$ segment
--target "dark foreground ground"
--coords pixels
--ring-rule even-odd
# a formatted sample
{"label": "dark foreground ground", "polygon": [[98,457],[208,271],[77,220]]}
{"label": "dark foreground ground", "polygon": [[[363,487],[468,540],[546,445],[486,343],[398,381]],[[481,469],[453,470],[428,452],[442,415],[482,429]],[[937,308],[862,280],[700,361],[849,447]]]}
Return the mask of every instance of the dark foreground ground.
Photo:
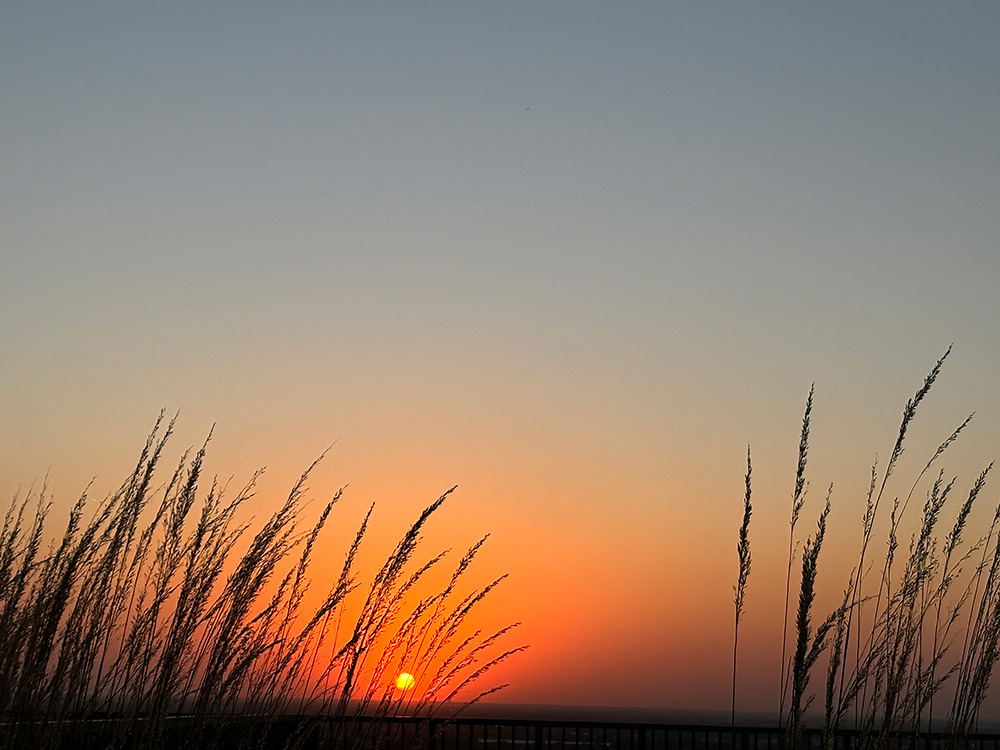
{"label": "dark foreground ground", "polygon": [[[474,707],[449,718],[396,717],[332,719],[317,717],[290,716],[266,722],[250,717],[193,725],[182,716],[169,719],[155,747],[165,750],[455,750],[869,750],[1000,750],[1000,733],[988,732],[961,738],[935,733],[902,732],[883,736],[846,729],[827,739],[820,729],[808,729],[794,742],[764,717],[746,716],[734,727],[717,714],[580,707],[519,707],[490,704]],[[146,750],[150,743],[137,741],[112,720],[90,720],[59,729],[50,725],[37,726],[31,731],[0,724],[0,745],[30,750],[35,747],[56,750]],[[22,732],[13,745],[11,731]]]}

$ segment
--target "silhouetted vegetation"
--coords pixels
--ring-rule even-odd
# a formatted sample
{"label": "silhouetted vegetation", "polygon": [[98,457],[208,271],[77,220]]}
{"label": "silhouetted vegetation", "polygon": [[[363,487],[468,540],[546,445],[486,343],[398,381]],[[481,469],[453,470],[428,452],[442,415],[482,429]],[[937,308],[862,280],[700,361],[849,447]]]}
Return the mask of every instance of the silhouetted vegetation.
{"label": "silhouetted vegetation", "polygon": [[[958,747],[975,728],[1000,651],[1000,505],[995,509],[991,525],[983,535],[967,540],[967,523],[974,504],[981,495],[992,464],[984,468],[958,503],[957,479],[940,472],[930,480],[915,532],[901,549],[901,524],[907,511],[915,508],[914,496],[923,479],[970,422],[971,415],[952,432],[927,461],[905,495],[893,496],[887,488],[919,406],[934,385],[951,348],[937,362],[905,407],[888,463],[880,469],[877,462],[871,468],[857,563],[846,582],[841,604],[814,626],[815,585],[833,486],[829,491],[814,534],[802,546],[798,600],[793,622],[789,621],[796,524],[803,509],[813,392],[808,395],[803,419],[791,509],[779,714],[789,742],[797,742],[814,695],[809,688],[816,664],[826,664],[823,709],[824,745],[833,748],[836,731],[843,728],[860,731],[859,747],[887,747],[892,735],[930,731],[932,717],[944,721],[944,731]],[[889,515],[884,557],[878,566],[868,560],[876,521],[888,509]],[[943,514],[957,504],[950,527],[941,530]],[[794,648],[787,653],[789,630]],[[745,565],[740,551],[740,577]]]}
{"label": "silhouetted vegetation", "polygon": [[[358,572],[356,561],[373,513],[370,507],[344,553],[341,569],[318,576],[310,565],[341,492],[324,504],[315,519],[306,524],[305,484],[314,465],[301,476],[279,507],[256,529],[242,517],[259,475],[230,497],[216,481],[203,481],[205,446],[182,457],[162,487],[154,484],[173,425],[161,416],[122,487],[94,505],[85,492],[73,506],[61,537],[50,543],[47,536],[52,506],[45,489],[11,501],[0,537],[0,748],[110,747],[125,748],[297,747],[310,738],[322,717],[430,715],[457,704],[490,668],[522,648],[502,646],[513,624],[485,633],[471,623],[480,604],[506,576],[471,590],[465,586],[468,571],[486,538],[475,543],[428,594],[429,574],[446,564],[446,553],[417,560],[421,532],[452,491],[428,505],[370,579]],[[415,676],[416,688],[402,693],[394,689],[395,674],[403,665]],[[309,594],[314,577],[323,594]],[[378,722],[365,723],[374,738]]]}
{"label": "silhouetted vegetation", "polygon": [[745,489],[743,519],[738,536],[737,551],[739,563],[737,582],[734,588],[734,628],[731,723],[735,725],[738,645],[739,627],[743,610],[747,584],[751,567],[751,554],[749,540],[749,525],[752,513],[752,493],[751,489],[752,467],[750,449],[748,446],[747,457],[747,469],[745,477]]}

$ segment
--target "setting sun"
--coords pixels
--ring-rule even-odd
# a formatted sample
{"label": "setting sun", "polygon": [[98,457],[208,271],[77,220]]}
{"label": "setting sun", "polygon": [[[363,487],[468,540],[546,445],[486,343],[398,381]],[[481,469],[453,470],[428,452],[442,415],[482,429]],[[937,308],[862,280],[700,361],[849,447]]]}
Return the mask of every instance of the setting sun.
{"label": "setting sun", "polygon": [[398,690],[408,690],[412,688],[415,682],[415,678],[409,673],[403,672],[396,678],[395,685]]}

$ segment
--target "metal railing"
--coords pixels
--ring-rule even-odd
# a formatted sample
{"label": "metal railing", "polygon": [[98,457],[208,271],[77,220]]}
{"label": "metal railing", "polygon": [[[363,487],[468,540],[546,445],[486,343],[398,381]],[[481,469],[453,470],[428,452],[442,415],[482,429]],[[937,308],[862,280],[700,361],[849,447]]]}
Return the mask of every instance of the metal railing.
{"label": "metal railing", "polygon": [[[791,743],[779,728],[593,721],[525,720],[492,718],[342,717],[301,716],[221,718],[216,722],[177,716],[168,718],[162,728],[164,746],[181,750],[208,747],[219,749],[251,747],[257,750],[282,750],[287,747],[316,750],[1000,750],[1000,734],[975,734],[961,739],[939,733],[894,732],[884,736],[847,729],[838,731],[827,746],[821,729],[806,729],[796,743]],[[140,726],[113,718],[74,721],[66,727],[53,721],[19,725],[20,747],[48,746],[71,750],[99,750],[112,746],[134,750],[143,750],[129,730]],[[9,739],[15,725],[0,721],[0,739]],[[52,743],[54,735],[63,739]]]}
{"label": "metal railing", "polygon": [[[317,734],[315,747],[321,750],[354,750],[372,748],[383,750],[789,750],[792,746],[781,730],[771,727],[745,727],[698,725],[673,725],[596,721],[570,721],[469,718],[441,719],[359,717],[328,721]],[[886,736],[847,729],[839,730],[832,739],[834,750],[862,750],[869,747],[884,750],[950,750],[955,747],[976,750],[1000,750],[1000,734],[977,734],[960,739],[940,733],[893,732]],[[794,750],[824,750],[824,737],[821,729],[805,729]]]}

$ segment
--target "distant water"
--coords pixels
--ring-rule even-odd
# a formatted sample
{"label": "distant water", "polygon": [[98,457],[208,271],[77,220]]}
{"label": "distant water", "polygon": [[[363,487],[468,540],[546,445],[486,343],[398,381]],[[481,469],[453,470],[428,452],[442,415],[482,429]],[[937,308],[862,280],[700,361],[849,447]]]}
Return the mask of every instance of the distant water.
{"label": "distant water", "polygon": [[[728,711],[688,709],[638,708],[591,706],[488,703],[477,703],[462,712],[462,716],[472,718],[499,718],[536,720],[618,722],[623,723],[708,725],[713,726],[730,726],[732,714]],[[777,714],[772,712],[744,712],[736,711],[736,726],[772,728],[778,725]],[[1000,720],[991,717],[980,720],[978,731],[984,733],[1000,733]],[[806,716],[805,727],[821,727],[823,722],[822,715]],[[935,722],[935,730],[944,730],[944,722]]]}
{"label": "distant water", "polygon": [[[473,718],[500,718],[566,721],[591,721],[628,723],[728,725],[732,722],[730,711],[686,709],[638,708],[600,706],[554,705],[495,703],[477,703],[462,712],[462,716]],[[777,715],[769,712],[736,712],[736,724],[740,726],[773,727],[777,725]]]}

